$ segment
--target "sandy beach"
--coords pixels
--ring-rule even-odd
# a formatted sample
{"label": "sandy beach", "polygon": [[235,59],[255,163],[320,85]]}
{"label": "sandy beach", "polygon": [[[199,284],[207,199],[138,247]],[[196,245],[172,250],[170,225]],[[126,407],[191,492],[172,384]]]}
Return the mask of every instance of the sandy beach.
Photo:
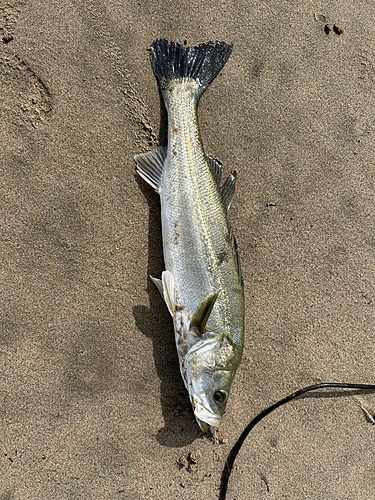
{"label": "sandy beach", "polygon": [[[368,1],[256,0],[252,1],[62,0],[1,0],[0,5],[0,248],[1,254],[0,331],[0,500],[107,500],[216,499],[225,458],[245,425],[262,409],[298,388],[320,382],[374,383],[375,350],[375,152],[375,3]],[[226,175],[236,168],[238,180],[230,215],[241,258],[246,300],[246,334],[243,360],[235,379],[218,443],[211,442],[197,427],[179,371],[171,318],[149,276],[160,277],[163,267],[158,195],[135,174],[134,155],[166,144],[166,115],[149,59],[149,45],[158,37],[194,45],[214,39],[234,43],[232,56],[199,103],[199,122],[205,151],[222,162]],[[327,398],[322,393],[287,404],[269,416],[250,435],[239,454],[229,485],[227,500],[340,500],[375,499],[375,428],[370,421],[375,412],[375,395],[346,393]]]}

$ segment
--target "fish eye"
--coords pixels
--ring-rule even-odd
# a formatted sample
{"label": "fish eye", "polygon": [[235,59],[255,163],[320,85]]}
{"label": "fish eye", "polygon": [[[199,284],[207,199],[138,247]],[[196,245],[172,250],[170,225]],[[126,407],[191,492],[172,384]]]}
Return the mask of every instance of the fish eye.
{"label": "fish eye", "polygon": [[226,395],[225,391],[220,390],[215,392],[213,397],[216,403],[221,403],[225,402],[225,401],[227,397],[227,393]]}

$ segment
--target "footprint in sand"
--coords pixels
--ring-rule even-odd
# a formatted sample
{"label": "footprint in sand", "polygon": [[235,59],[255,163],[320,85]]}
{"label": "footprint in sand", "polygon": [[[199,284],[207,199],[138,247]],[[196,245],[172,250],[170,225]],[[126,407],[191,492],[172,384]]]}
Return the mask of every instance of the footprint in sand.
{"label": "footprint in sand", "polygon": [[14,125],[36,128],[47,120],[52,108],[52,103],[50,94],[48,88],[29,66],[16,55],[8,54],[0,56],[0,94],[2,98],[0,101],[0,119],[2,123],[8,123],[9,126]]}

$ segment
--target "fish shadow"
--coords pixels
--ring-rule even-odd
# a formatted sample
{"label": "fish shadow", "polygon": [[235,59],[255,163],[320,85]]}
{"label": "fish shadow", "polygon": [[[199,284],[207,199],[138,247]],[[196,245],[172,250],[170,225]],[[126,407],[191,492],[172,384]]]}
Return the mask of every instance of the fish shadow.
{"label": "fish shadow", "polygon": [[168,118],[167,111],[165,106],[164,101],[160,88],[159,87],[159,91],[160,113],[160,125],[159,129],[158,140],[160,145],[165,147],[167,146],[168,134]]}
{"label": "fish shadow", "polygon": [[[161,383],[160,388],[160,399],[165,426],[159,429],[156,438],[160,444],[170,447],[179,447],[189,444],[202,435],[196,422],[191,407],[187,392],[180,373],[177,351],[175,345],[173,325],[170,315],[156,287],[149,278],[147,288],[149,296],[150,307],[139,305],[133,307],[133,314],[137,326],[141,332],[152,340],[156,371]],[[152,188],[137,176],[137,182],[149,205],[149,222],[148,243],[149,247],[148,266],[148,275],[159,277],[164,269],[161,230],[160,203],[158,197]]]}

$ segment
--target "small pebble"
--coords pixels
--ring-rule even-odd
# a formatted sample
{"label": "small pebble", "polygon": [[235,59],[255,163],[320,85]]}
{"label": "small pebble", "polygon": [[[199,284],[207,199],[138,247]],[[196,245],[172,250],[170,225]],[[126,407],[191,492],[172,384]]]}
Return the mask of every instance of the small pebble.
{"label": "small pebble", "polygon": [[181,456],[177,461],[177,465],[178,464],[180,469],[188,467],[189,464],[187,458],[185,456]]}
{"label": "small pebble", "polygon": [[202,455],[200,450],[198,449],[191,451],[189,455],[189,458],[192,463],[195,464],[201,459]]}

